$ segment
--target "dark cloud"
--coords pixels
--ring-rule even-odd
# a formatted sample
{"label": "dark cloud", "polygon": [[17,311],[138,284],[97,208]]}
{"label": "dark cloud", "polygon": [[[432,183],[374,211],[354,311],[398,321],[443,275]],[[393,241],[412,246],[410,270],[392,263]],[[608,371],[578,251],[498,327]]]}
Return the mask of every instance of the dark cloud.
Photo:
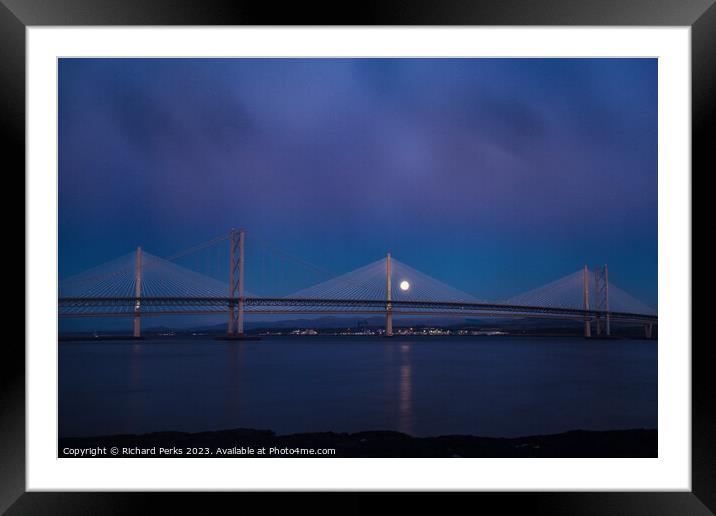
{"label": "dark cloud", "polygon": [[433,268],[441,250],[450,250],[443,278],[484,298],[508,292],[516,257],[541,263],[529,276],[535,284],[588,263],[611,262],[610,272],[647,301],[656,302],[657,151],[656,59],[61,59],[59,85],[61,274],[78,270],[142,242],[161,254],[220,233],[232,225],[243,226],[288,246],[295,256],[316,257],[336,271],[377,258],[388,248],[404,253],[403,262]]}

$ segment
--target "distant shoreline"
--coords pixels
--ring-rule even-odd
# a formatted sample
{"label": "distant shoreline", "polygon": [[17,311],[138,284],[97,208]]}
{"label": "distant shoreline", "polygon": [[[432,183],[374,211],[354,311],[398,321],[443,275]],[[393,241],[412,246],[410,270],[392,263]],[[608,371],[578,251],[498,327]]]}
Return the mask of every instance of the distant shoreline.
{"label": "distant shoreline", "polygon": [[[585,338],[585,340],[648,340],[657,342],[658,338],[649,339],[638,335],[594,336],[587,338],[580,334],[560,333],[513,333],[503,332],[498,334],[485,334],[463,335],[459,334],[441,335],[414,334],[410,335],[394,335],[387,340],[397,340],[417,338],[436,338],[445,337],[466,338],[499,337],[533,337],[556,338]],[[221,334],[217,333],[204,333],[195,335],[186,333],[178,333],[171,335],[149,334],[136,338],[131,335],[117,335],[111,334],[94,336],[90,335],[58,335],[58,343],[72,342],[131,341],[162,340],[169,340],[176,338],[212,339]],[[321,333],[308,335],[304,334],[266,334],[247,332],[247,334],[264,338],[296,338],[301,339],[321,337],[366,337],[378,340],[386,339],[383,335],[348,334],[332,333]]]}
{"label": "distant shoreline", "polygon": [[[368,457],[380,458],[417,457],[481,457],[504,458],[514,457],[595,458],[617,458],[658,457],[658,431],[654,429],[638,429],[603,431],[577,430],[556,434],[511,438],[481,437],[469,435],[451,435],[432,437],[415,437],[394,431],[371,431],[351,433],[320,432],[279,435],[269,430],[243,429],[233,429],[220,431],[200,432],[160,432],[141,434],[87,437],[59,438],[58,457],[128,458],[149,456],[167,458],[206,457],[210,458],[223,457],[305,457],[315,458]],[[332,454],[324,450],[335,450]]]}

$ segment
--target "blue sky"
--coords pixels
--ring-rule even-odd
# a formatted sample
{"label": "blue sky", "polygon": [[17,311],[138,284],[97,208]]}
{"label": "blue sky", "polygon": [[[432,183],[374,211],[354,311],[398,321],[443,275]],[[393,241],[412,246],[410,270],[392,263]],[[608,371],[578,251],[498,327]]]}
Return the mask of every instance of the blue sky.
{"label": "blue sky", "polygon": [[339,274],[378,259],[389,250],[402,262],[484,299],[507,297],[570,273],[585,264],[609,264],[610,280],[649,304],[657,305],[657,60],[642,59],[61,59],[59,66],[59,259],[61,278],[131,251],[138,245],[162,257],[240,226],[288,253]]}

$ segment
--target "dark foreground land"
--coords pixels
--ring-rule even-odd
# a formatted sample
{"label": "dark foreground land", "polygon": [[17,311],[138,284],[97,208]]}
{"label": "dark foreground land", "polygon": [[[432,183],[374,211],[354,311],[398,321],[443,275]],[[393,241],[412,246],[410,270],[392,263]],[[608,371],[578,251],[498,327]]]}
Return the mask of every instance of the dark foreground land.
{"label": "dark foreground land", "polygon": [[[642,429],[607,431],[571,431],[559,434],[512,438],[495,438],[457,435],[433,437],[413,437],[398,432],[374,431],[351,433],[311,433],[280,435],[268,430],[235,429],[231,430],[193,433],[177,432],[162,432],[137,435],[125,435],[73,438],[60,438],[59,443],[59,457],[87,456],[92,457],[248,457],[407,457],[575,457],[579,458],[596,457],[612,458],[621,457],[657,457],[658,432],[654,429]],[[335,454],[318,451],[335,448]]]}

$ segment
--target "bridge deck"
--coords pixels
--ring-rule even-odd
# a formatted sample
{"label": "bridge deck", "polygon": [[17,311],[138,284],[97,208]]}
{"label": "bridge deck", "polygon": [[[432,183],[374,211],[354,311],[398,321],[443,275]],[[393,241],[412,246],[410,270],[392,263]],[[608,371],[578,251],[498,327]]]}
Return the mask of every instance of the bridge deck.
{"label": "bridge deck", "polygon": [[[134,316],[138,310],[142,316],[178,314],[190,315],[226,313],[231,306],[238,306],[239,300],[235,298],[220,297],[60,297],[59,302],[59,316],[66,317]],[[390,306],[393,315],[491,316],[496,317],[531,317],[582,320],[606,317],[625,322],[639,322],[654,323],[658,321],[658,315],[592,310],[564,307],[526,306],[513,304],[429,301],[391,301]],[[244,310],[248,313],[270,315],[283,314],[386,314],[388,304],[383,300],[248,297],[243,299]]]}

